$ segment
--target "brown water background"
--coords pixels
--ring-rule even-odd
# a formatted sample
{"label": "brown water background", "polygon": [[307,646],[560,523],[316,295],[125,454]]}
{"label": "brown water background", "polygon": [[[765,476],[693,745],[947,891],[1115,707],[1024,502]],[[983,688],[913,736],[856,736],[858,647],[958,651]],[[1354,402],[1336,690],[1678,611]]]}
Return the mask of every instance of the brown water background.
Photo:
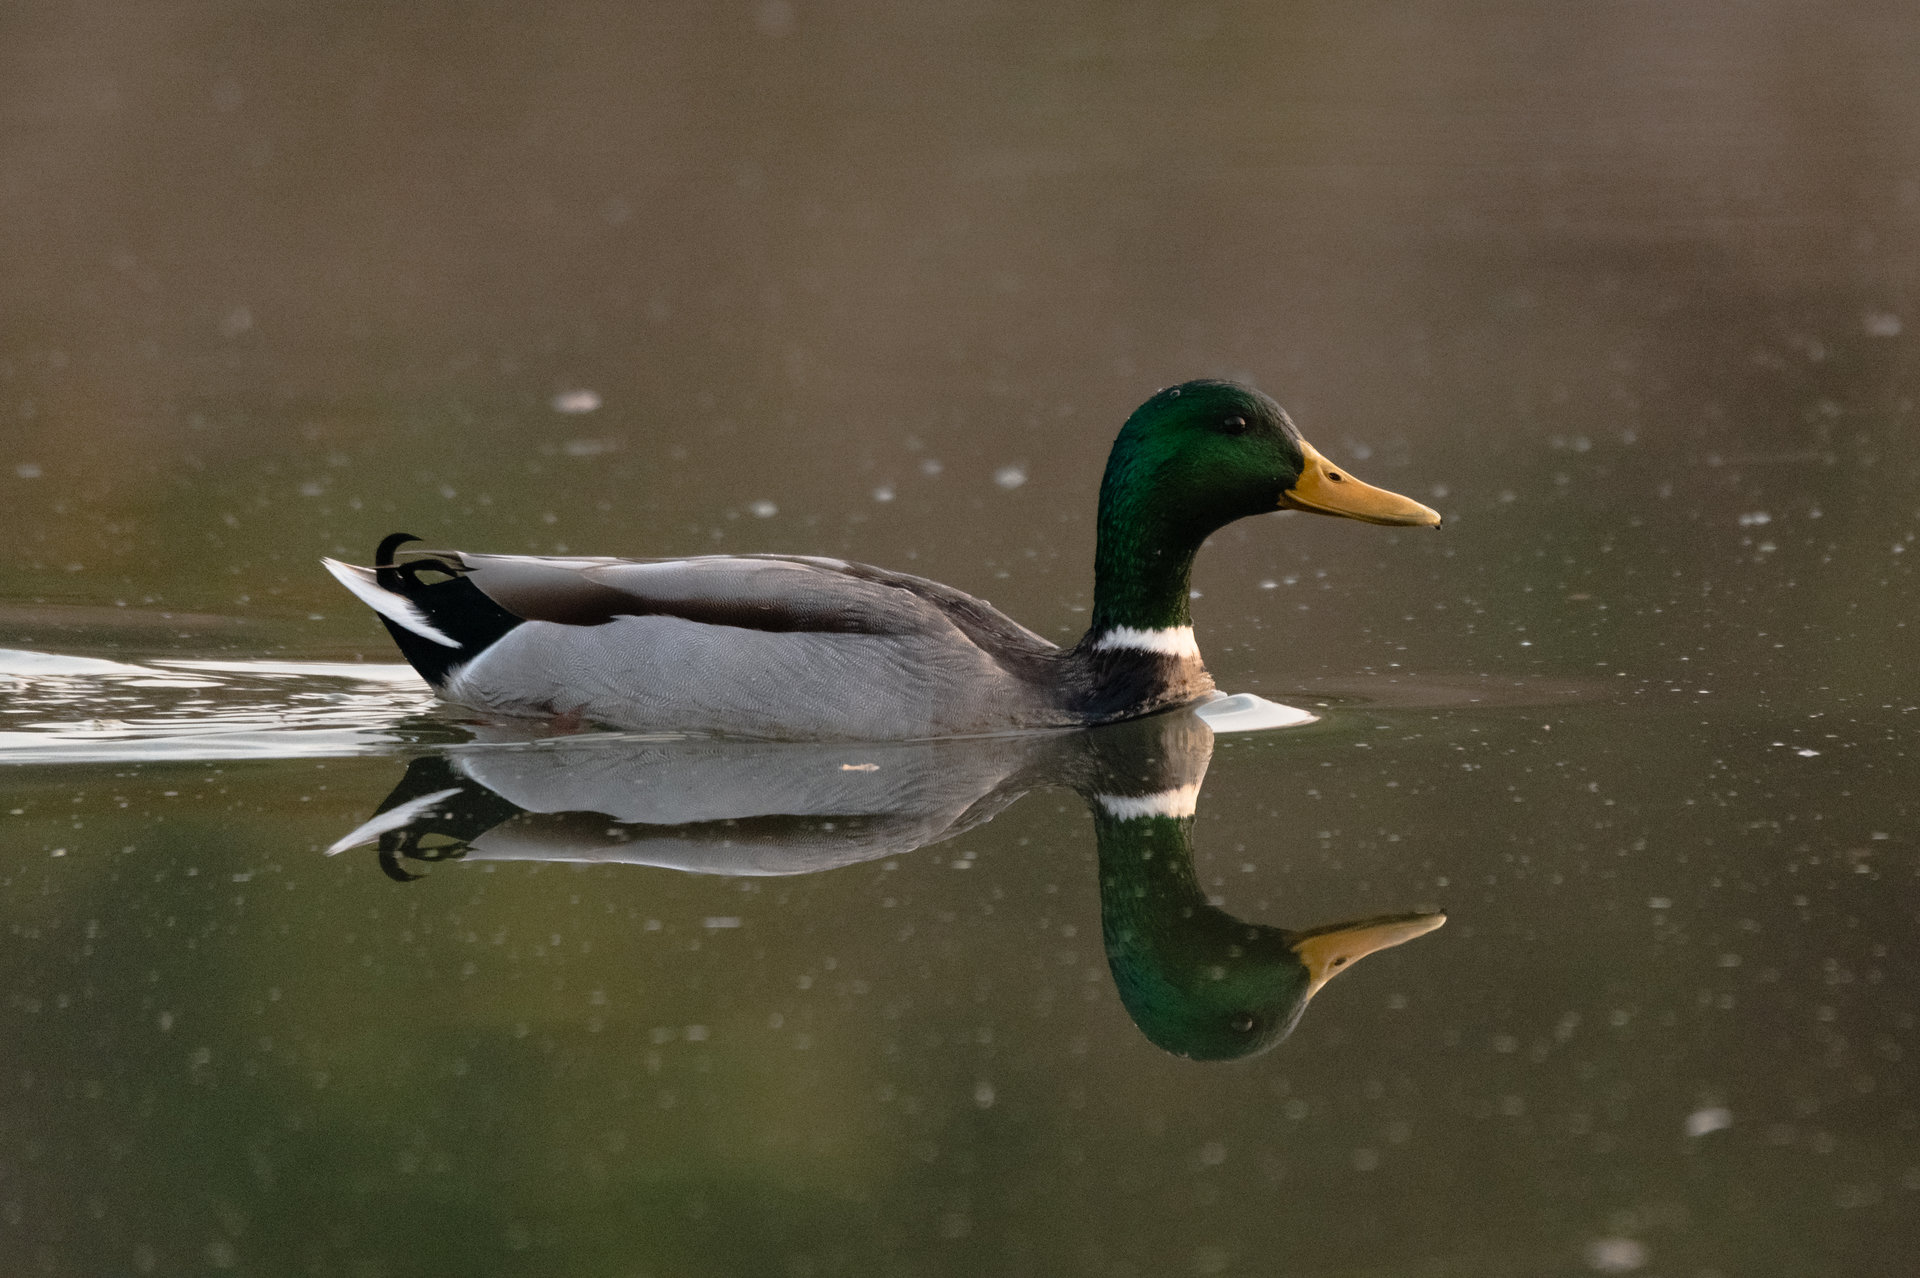
{"label": "brown water background", "polygon": [[[16,4],[0,23],[0,647],[116,660],[393,661],[376,624],[316,567],[399,528],[474,549],[650,555],[765,549],[842,554],[948,580],[1063,638],[1085,620],[1099,463],[1120,419],[1153,388],[1194,375],[1243,376],[1278,396],[1324,453],[1446,512],[1438,536],[1287,515],[1231,526],[1201,556],[1196,624],[1221,685],[1323,709],[1319,726],[1223,742],[1199,806],[1201,880],[1239,914],[1290,925],[1439,904],[1448,928],[1343,975],[1275,1053],[1215,1067],[1164,1056],[1126,1021],[1101,959],[1090,822],[1072,794],[1041,793],[948,844],[810,878],[732,881],[635,867],[449,866],[406,888],[323,848],[369,815],[412,753],[462,732],[422,697],[265,676],[135,692],[0,675],[1,729],[77,745],[0,764],[0,1267],[11,1273],[759,1274],[1906,1275],[1920,1237],[1915,828],[1920,451],[1913,424],[1920,300],[1920,12],[1909,3],[827,4]],[[223,717],[284,732],[252,755],[175,749],[184,725]]]}

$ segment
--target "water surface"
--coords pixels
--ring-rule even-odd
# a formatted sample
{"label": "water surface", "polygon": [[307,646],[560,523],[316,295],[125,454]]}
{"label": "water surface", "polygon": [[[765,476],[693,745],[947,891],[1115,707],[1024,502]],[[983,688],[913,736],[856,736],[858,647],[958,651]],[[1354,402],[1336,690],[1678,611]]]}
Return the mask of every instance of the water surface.
{"label": "water surface", "polygon": [[[17,1273],[610,1274],[1905,1275],[1920,1238],[1913,675],[1920,97],[1911,6],[1686,5],[1582,11],[1426,2],[1402,5],[849,8],[808,4],[258,13],[221,5],[0,17],[0,527],[0,907],[11,943],[0,983],[0,1263]],[[1311,724],[1214,738],[1190,833],[1194,885],[1225,916],[1277,928],[1445,909],[1447,924],[1339,975],[1269,1051],[1208,1063],[1169,1052],[1121,997],[1103,935],[1100,792],[1014,742],[936,760],[912,807],[857,803],[861,783],[904,775],[879,756],[761,766],[725,752],[642,792],[684,804],[670,812],[508,802],[495,825],[328,851],[414,776],[444,789],[566,760],[680,758],[686,744],[488,722],[433,700],[317,558],[364,560],[390,530],[483,550],[653,555],[753,549],[846,555],[951,581],[1063,640],[1084,625],[1100,459],[1124,413],[1157,386],[1199,375],[1245,376],[1281,398],[1322,452],[1448,516],[1439,534],[1279,515],[1229,527],[1201,554],[1193,611],[1220,685],[1310,711]],[[485,856],[487,829],[578,853]]]}

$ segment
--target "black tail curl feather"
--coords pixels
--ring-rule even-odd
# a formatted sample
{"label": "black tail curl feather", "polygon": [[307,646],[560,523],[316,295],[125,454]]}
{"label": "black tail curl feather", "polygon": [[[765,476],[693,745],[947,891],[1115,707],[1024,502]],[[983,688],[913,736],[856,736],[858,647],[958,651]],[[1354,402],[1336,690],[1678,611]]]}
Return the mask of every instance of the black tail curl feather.
{"label": "black tail curl feather", "polygon": [[[450,648],[383,617],[382,621],[409,664],[436,688],[443,686],[455,668],[465,665],[524,620],[505,609],[468,581],[464,566],[431,556],[396,563],[396,551],[404,544],[421,539],[409,533],[392,533],[381,540],[374,556],[377,585],[412,602],[434,627],[459,644]],[[435,572],[445,575],[445,581],[423,581],[421,572]]]}
{"label": "black tail curl feather", "polygon": [[425,876],[402,865],[402,857],[416,863],[433,863],[463,858],[471,840],[521,813],[522,809],[460,774],[444,755],[427,755],[414,758],[399,783],[375,811],[376,816],[424,795],[450,789],[458,790],[399,829],[382,832],[378,842],[378,863],[383,873],[399,882],[409,882]]}

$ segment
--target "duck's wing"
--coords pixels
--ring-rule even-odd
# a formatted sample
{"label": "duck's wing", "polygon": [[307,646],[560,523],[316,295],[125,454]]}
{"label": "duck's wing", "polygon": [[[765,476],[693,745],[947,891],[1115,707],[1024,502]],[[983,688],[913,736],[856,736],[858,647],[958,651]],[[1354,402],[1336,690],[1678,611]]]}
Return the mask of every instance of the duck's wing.
{"label": "duck's wing", "polygon": [[886,635],[930,634],[955,628],[978,646],[997,652],[1048,651],[1056,646],[979,599],[928,579],[832,558],[770,555],[706,556],[679,559],[633,560],[492,555],[455,552],[453,556],[474,586],[505,610],[521,618],[572,625],[601,626],[617,617],[670,616],[698,623],[772,632]]}

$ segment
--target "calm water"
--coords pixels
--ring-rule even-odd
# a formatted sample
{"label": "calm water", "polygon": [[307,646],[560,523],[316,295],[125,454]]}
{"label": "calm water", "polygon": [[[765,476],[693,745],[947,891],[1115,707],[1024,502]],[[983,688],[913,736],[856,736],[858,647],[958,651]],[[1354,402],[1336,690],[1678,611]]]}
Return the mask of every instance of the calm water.
{"label": "calm water", "polygon": [[[208,4],[9,10],[0,24],[0,724],[0,1267],[11,1273],[775,1275],[1906,1275],[1920,1241],[1916,806],[1920,335],[1920,21],[1909,5],[1687,4],[1550,13],[1533,4],[1020,6],[763,4],[317,10]],[[1186,717],[1101,736],[823,750],[716,745],[492,725],[435,702],[316,559],[357,558],[395,528],[481,550],[651,554],[770,549],[842,554],[948,580],[1063,638],[1084,624],[1100,461],[1121,418],[1157,385],[1222,373],[1273,391],[1324,453],[1446,512],[1438,535],[1285,515],[1232,526],[1202,554],[1194,612],[1219,683],[1315,714],[1303,727],[1213,735]],[[1447,924],[1341,974],[1270,1051],[1208,1062],[1200,1029],[1136,994],[1191,959],[1252,982],[1264,950],[1222,956],[1227,932],[1445,909]],[[1155,844],[1161,951],[1108,962],[1135,857],[1100,802],[1199,778],[1196,817]]]}

